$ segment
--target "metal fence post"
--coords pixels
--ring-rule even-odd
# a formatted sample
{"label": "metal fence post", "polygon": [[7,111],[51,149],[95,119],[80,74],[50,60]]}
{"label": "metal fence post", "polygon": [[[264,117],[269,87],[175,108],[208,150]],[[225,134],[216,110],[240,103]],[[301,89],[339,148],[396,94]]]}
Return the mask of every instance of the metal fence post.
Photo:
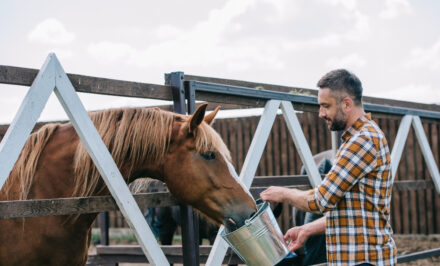
{"label": "metal fence post", "polygon": [[[182,235],[182,247],[184,266],[194,266],[199,265],[199,249],[198,224],[194,218],[194,214],[190,206],[182,204],[180,205]],[[166,76],[166,85],[169,85],[173,87],[173,108],[174,112],[184,114],[186,114],[185,101],[184,72],[173,72]],[[188,113],[194,112],[195,108],[195,101],[193,96],[188,105]]]}
{"label": "metal fence post", "polygon": [[100,244],[103,245],[109,245],[109,213],[107,212],[101,212],[100,215],[99,219],[100,231]]}

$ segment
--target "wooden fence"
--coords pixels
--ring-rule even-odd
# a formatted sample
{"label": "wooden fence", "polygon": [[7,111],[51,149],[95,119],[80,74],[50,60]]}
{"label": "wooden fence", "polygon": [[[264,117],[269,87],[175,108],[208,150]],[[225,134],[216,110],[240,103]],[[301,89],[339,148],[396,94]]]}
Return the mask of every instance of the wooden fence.
{"label": "wooden fence", "polygon": [[[407,185],[403,187],[395,187],[393,192],[392,207],[392,225],[395,233],[408,234],[440,234],[440,196],[436,193],[413,130],[411,130],[406,143],[405,150],[400,163],[396,181],[404,181]],[[302,163],[294,145],[285,123],[282,117],[277,117],[268,141],[256,174],[258,176],[272,176],[299,175]],[[214,126],[230,149],[237,172],[240,172],[246,154],[259,120],[259,116],[237,118],[217,119]],[[331,149],[331,136],[324,121],[318,117],[317,109],[305,106],[301,106],[304,112],[297,114],[313,154],[326,150]],[[401,116],[373,113],[373,118],[379,125],[387,137],[391,150],[401,120]],[[423,125],[436,161],[439,162],[440,154],[439,140],[440,121],[435,119],[422,119]],[[110,213],[110,227],[126,227],[123,216],[118,212]],[[209,81],[246,86],[256,86],[256,84],[241,82],[190,76],[197,80]],[[287,208],[279,222],[282,228],[286,229],[292,225],[291,213]],[[410,108],[421,106],[425,109],[435,111],[440,108],[432,105],[409,103],[404,103]],[[372,98],[367,98],[370,102],[396,104],[402,105],[402,102]],[[2,125],[0,129],[0,138],[2,138],[7,129],[8,125]],[[287,91],[285,87],[274,86],[278,91]],[[40,127],[43,123],[38,123],[36,128]],[[296,89],[301,93],[305,90]],[[227,106],[228,110],[232,106]]]}
{"label": "wooden fence", "polygon": [[[440,234],[440,196],[436,192],[427,169],[413,130],[411,130],[408,138],[395,181],[399,181],[394,187],[393,192],[391,221],[394,232],[401,234]],[[296,150],[283,118],[277,117],[261,160],[256,175],[260,176],[284,176],[299,175],[302,164],[300,157]],[[214,126],[230,149],[234,164],[238,172],[241,171],[246,153],[249,147],[260,118],[256,117],[247,117],[220,119],[215,120]],[[317,112],[306,112],[297,114],[313,154],[326,150],[331,149],[331,135],[324,121],[318,117]],[[400,121],[399,117],[375,114],[373,118],[383,130],[389,141],[391,150],[397,132]],[[440,121],[432,119],[424,119],[423,123],[436,160],[439,161],[440,154],[439,141]],[[292,211],[286,207],[279,221],[283,231],[293,226]],[[110,213],[111,227],[126,227],[123,217],[118,212]]]}

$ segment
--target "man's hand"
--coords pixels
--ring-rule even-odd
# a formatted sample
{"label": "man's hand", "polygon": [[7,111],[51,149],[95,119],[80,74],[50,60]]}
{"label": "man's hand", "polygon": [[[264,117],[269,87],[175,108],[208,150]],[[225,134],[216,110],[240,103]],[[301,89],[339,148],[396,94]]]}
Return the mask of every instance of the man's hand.
{"label": "man's hand", "polygon": [[287,188],[275,186],[272,186],[260,193],[260,198],[265,202],[282,202],[286,200],[286,196],[288,192],[289,194],[289,189]]}
{"label": "man's hand", "polygon": [[284,240],[289,243],[288,248],[291,252],[302,247],[308,238],[312,235],[321,234],[325,233],[326,221],[326,217],[324,216],[314,221],[300,226],[294,227],[288,230],[284,236]]}
{"label": "man's hand", "polygon": [[302,247],[310,235],[304,226],[298,226],[292,228],[288,230],[284,236],[284,240],[288,243],[288,247],[289,251],[293,251],[298,249]]}

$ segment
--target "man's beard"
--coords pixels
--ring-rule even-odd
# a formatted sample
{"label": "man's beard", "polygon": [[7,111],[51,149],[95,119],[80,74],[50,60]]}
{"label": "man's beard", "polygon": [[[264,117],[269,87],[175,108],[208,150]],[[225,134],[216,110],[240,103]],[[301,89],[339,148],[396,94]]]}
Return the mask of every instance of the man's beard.
{"label": "man's beard", "polygon": [[342,111],[339,107],[337,113],[332,121],[332,123],[330,126],[330,130],[333,131],[340,131],[345,129],[347,124],[346,117],[346,116]]}

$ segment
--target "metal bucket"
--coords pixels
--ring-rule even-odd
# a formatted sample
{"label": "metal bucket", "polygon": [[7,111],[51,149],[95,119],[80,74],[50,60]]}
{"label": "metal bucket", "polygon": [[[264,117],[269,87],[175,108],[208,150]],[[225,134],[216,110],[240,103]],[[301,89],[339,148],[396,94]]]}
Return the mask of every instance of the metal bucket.
{"label": "metal bucket", "polygon": [[283,239],[283,235],[273,214],[268,202],[257,204],[258,209],[257,213],[247,220],[243,226],[232,232],[226,233],[225,229],[221,231],[221,235],[241,259],[248,265],[262,265],[260,266],[274,265],[281,261],[289,252]]}

